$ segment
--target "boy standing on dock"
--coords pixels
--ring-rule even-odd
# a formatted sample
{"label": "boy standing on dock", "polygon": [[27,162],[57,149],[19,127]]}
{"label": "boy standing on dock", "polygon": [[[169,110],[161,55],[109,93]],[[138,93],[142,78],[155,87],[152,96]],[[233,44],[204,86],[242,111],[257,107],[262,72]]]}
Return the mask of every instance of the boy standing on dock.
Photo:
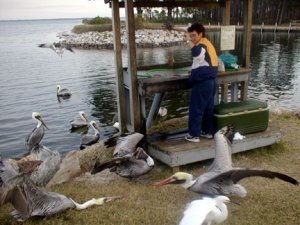
{"label": "boy standing on dock", "polygon": [[193,59],[192,68],[189,80],[192,88],[191,93],[189,109],[189,119],[188,123],[189,133],[185,138],[187,141],[196,142],[200,142],[200,136],[208,138],[212,138],[214,129],[213,124],[214,96],[217,88],[216,73],[217,75],[218,60],[215,48],[209,40],[205,36],[205,29],[202,24],[194,23],[187,30],[186,36],[190,47]]}

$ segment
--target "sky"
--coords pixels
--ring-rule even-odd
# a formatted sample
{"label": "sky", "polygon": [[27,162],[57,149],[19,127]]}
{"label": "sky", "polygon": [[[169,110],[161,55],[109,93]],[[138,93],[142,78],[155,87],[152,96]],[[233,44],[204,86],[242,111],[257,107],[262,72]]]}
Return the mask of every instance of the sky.
{"label": "sky", "polygon": [[[98,16],[103,17],[111,17],[111,9],[109,8],[109,4],[105,4],[103,0],[38,0],[0,0],[0,20],[41,19],[64,18],[90,18]],[[122,9],[120,14],[122,17]]]}

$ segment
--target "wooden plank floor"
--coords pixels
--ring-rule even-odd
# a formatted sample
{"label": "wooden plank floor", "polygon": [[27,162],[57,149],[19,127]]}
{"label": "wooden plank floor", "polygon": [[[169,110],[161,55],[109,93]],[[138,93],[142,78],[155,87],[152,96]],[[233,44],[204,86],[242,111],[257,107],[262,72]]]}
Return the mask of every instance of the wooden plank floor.
{"label": "wooden plank floor", "polygon": [[[188,142],[184,139],[185,133],[175,135],[171,135],[161,140],[148,141],[148,149],[150,155],[171,167],[175,167],[192,163],[208,159],[214,158],[214,143],[213,139],[208,139],[202,138],[200,143],[196,143]],[[246,151],[257,148],[271,145],[277,143],[281,140],[281,133],[270,125],[266,131],[247,135],[244,140],[238,140],[233,142],[232,149],[233,153],[241,152]]]}

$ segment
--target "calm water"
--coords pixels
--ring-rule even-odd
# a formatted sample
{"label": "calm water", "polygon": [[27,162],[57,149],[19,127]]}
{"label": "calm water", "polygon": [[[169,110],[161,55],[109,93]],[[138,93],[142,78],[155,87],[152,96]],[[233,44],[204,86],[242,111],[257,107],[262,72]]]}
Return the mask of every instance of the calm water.
{"label": "calm water", "polygon": [[[83,110],[87,113],[88,117],[100,123],[103,131],[103,137],[110,135],[114,130],[110,127],[112,118],[117,109],[115,89],[114,60],[113,50],[76,50],[75,55],[66,51],[61,59],[49,49],[38,48],[36,44],[57,41],[57,33],[71,30],[75,24],[79,24],[81,20],[44,20],[42,21],[0,21],[0,80],[0,152],[3,157],[17,156],[25,152],[24,147],[25,138],[37,124],[31,119],[31,112],[36,111],[41,112],[46,123],[50,129],[46,131],[43,144],[52,149],[65,153],[73,149],[78,149],[82,133],[70,133],[69,120],[78,116],[78,111]],[[270,100],[287,108],[300,108],[300,34],[291,34],[288,38],[287,34],[279,34],[275,36],[271,33],[262,35],[258,34],[253,35],[252,58],[253,70],[250,87],[250,96],[264,100]],[[185,61],[190,59],[190,51],[184,47],[174,47],[170,48],[148,49],[137,49],[138,65],[160,64],[165,62],[168,56],[174,56],[175,61]],[[163,104],[168,108],[170,118],[171,117],[187,114],[188,91],[181,93],[168,93]],[[70,88],[73,94],[70,99],[59,102],[56,96],[56,84]],[[233,53],[240,56],[242,38],[241,34],[237,34],[237,50]],[[216,44],[218,39],[218,33],[208,35]],[[126,64],[126,51],[123,55],[124,64]]]}

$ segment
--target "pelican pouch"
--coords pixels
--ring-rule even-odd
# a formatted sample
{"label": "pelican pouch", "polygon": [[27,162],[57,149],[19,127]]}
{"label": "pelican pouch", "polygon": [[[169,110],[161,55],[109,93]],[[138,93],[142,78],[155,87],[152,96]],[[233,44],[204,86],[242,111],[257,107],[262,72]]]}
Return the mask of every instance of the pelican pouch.
{"label": "pelican pouch", "polygon": [[260,132],[266,130],[268,126],[269,114],[269,110],[266,102],[259,101],[257,100],[251,99],[245,101],[220,104],[215,106],[214,113],[214,119],[215,131],[217,131],[223,127],[230,124],[234,126],[236,131],[243,135],[251,133]]}

